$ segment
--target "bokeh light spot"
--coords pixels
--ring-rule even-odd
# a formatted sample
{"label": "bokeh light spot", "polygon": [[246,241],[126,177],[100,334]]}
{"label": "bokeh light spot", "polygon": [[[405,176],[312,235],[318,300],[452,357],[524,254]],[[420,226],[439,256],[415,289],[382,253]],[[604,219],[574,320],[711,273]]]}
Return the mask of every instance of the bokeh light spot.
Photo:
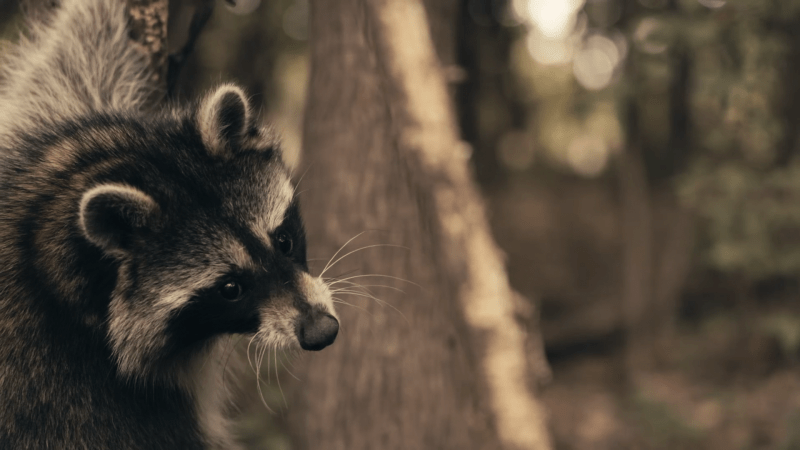
{"label": "bokeh light spot", "polygon": [[704,6],[711,9],[721,8],[723,6],[727,3],[727,0],[698,0],[699,3]]}
{"label": "bokeh light spot", "polygon": [[571,168],[577,173],[586,177],[594,177],[602,173],[607,165],[609,157],[609,151],[607,146],[602,139],[594,135],[582,135],[573,139],[570,143],[567,149],[567,161]]}
{"label": "bokeh light spot", "polygon": [[577,53],[573,65],[573,72],[578,82],[587,89],[592,90],[598,90],[607,87],[613,79],[614,72],[620,60],[620,53],[616,44],[610,39],[599,34],[590,36],[586,41],[584,48]]}
{"label": "bokeh light spot", "polygon": [[305,41],[308,39],[308,18],[309,8],[307,0],[296,0],[293,4],[288,7],[284,13],[282,19],[282,24],[284,32],[290,37],[296,40]]}
{"label": "bokeh light spot", "polygon": [[546,37],[552,39],[566,38],[571,33],[575,24],[576,16],[576,12],[583,6],[584,0],[528,0],[528,13],[531,21],[542,33]]}
{"label": "bokeh light spot", "polygon": [[543,36],[536,30],[530,30],[526,41],[529,53],[534,60],[543,65],[552,65],[565,64],[571,61],[574,53],[574,43],[567,39],[555,40],[549,39]]}
{"label": "bokeh light spot", "polygon": [[652,54],[656,54],[664,52],[668,46],[663,40],[659,39],[658,34],[661,30],[661,24],[656,18],[648,17],[641,20],[637,25],[634,32],[634,39],[639,48],[646,53]]}

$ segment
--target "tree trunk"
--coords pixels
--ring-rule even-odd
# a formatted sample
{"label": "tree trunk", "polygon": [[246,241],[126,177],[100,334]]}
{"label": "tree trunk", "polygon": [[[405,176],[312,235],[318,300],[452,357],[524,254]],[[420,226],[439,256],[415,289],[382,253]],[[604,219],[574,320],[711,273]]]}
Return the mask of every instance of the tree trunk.
{"label": "tree trunk", "polygon": [[305,161],[310,168],[299,189],[310,190],[302,199],[312,257],[334,254],[342,243],[363,232],[341,255],[360,247],[379,243],[405,246],[364,248],[333,266],[325,275],[342,274],[338,279],[373,274],[402,278],[420,286],[390,278],[366,276],[333,283],[333,288],[349,288],[348,282],[386,285],[390,288],[371,288],[389,307],[338,292],[334,295],[358,306],[338,305],[343,330],[332,348],[303,359],[295,373],[301,380],[291,389],[289,426],[296,448],[348,449],[550,449],[543,413],[533,391],[534,379],[527,367],[526,335],[515,319],[514,295],[508,283],[501,256],[490,235],[483,206],[468,169],[469,148],[458,137],[441,67],[434,50],[421,1],[417,0],[317,0],[311,2],[311,75],[304,133]]}

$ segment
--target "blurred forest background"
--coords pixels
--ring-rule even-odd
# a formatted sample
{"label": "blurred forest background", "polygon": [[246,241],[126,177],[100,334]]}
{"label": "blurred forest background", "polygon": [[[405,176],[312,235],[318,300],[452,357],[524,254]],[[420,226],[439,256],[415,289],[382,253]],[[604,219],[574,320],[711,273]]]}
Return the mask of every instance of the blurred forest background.
{"label": "blurred forest background", "polygon": [[[434,32],[455,35],[457,61],[443,61],[464,140],[471,144],[471,160],[490,212],[494,236],[505,252],[511,285],[535,303],[553,378],[542,390],[555,449],[800,449],[800,130],[800,0],[459,0],[456,7],[430,15]],[[307,0],[268,0],[252,15],[237,16],[219,8],[205,29],[179,83],[178,98],[189,98],[224,79],[242,83],[283,135],[289,162],[302,173],[301,132],[309,66]],[[242,429],[253,448],[286,449],[292,445],[279,430],[282,414],[272,415],[255,402]],[[186,35],[193,5],[171,2],[170,40],[179,46]],[[19,27],[17,2],[0,2],[3,35],[14,36]],[[281,393],[273,386],[265,395],[273,409],[282,410]],[[440,4],[426,1],[429,10]]]}

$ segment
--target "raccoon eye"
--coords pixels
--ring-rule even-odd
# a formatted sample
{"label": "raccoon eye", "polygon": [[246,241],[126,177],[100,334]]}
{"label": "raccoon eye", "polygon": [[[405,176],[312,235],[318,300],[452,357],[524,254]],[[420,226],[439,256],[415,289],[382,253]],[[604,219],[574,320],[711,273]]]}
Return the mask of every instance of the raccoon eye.
{"label": "raccoon eye", "polygon": [[289,234],[284,231],[282,231],[277,234],[276,239],[278,246],[279,250],[285,255],[290,255],[293,248],[293,242]]}
{"label": "raccoon eye", "polygon": [[238,299],[242,292],[242,288],[240,284],[233,281],[228,281],[220,286],[219,290],[220,294],[224,299],[229,300],[234,300]]}

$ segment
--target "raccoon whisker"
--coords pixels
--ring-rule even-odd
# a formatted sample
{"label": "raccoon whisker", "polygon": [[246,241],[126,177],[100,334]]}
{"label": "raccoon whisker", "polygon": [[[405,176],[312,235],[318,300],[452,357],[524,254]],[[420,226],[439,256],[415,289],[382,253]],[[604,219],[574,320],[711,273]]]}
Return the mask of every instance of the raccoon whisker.
{"label": "raccoon whisker", "polygon": [[257,342],[253,358],[253,365],[252,367],[257,379],[261,380],[260,379],[260,366],[258,356],[259,358],[259,345]]}
{"label": "raccoon whisker", "polygon": [[337,250],[334,254],[329,260],[325,267],[323,269],[319,276],[321,278],[324,273],[328,270],[329,266],[333,260],[347,245],[355,239],[367,232],[366,231],[362,231],[350,239]]}
{"label": "raccoon whisker", "polygon": [[368,298],[374,300],[381,306],[388,306],[393,307],[389,303],[368,293],[363,293],[365,292],[346,289],[341,289],[336,292],[338,292],[347,295],[351,295],[363,297]]}
{"label": "raccoon whisker", "polygon": [[[253,371],[256,372],[259,365],[258,356],[260,351],[259,349],[262,344],[265,338],[262,333],[256,333],[251,339],[250,343],[248,345],[248,360]],[[251,360],[250,353],[250,345],[255,342],[252,359]]]}
{"label": "raccoon whisker", "polygon": [[338,280],[345,276],[355,273],[357,273],[360,269],[356,268],[356,269],[349,270],[341,274],[335,276],[329,277],[321,277],[321,278],[326,284],[329,283],[329,280]]}
{"label": "raccoon whisker", "polygon": [[331,294],[336,294],[340,292],[345,292],[351,288],[349,287],[345,288],[334,289],[330,290]]}
{"label": "raccoon whisker", "polygon": [[[295,194],[296,191],[305,176],[309,171],[312,166],[316,163],[312,161],[301,176],[295,184],[293,190],[293,196],[298,196],[301,194],[299,193]],[[301,193],[303,192],[302,190]]]}
{"label": "raccoon whisker", "polygon": [[[268,351],[268,340],[263,337],[257,345],[254,358],[255,365],[258,371],[258,376],[260,377],[261,370],[263,367],[264,354]],[[268,377],[267,384],[271,384],[271,381],[269,377],[269,370],[267,370]]]}
{"label": "raccoon whisker", "polygon": [[280,360],[281,365],[286,372],[298,381],[303,381],[299,378],[293,373],[289,369],[284,362],[285,362],[285,358]]}
{"label": "raccoon whisker", "polygon": [[[263,366],[263,362],[265,354],[269,351],[269,345],[266,343],[264,343],[259,353],[258,352],[257,366],[259,370],[259,374]],[[271,384],[271,374],[269,370],[269,363],[266,371],[269,378],[267,380],[267,384]],[[267,358],[268,364],[269,362],[269,358]]]}
{"label": "raccoon whisker", "polygon": [[374,244],[372,245],[368,245],[349,252],[335,260],[333,263],[329,263],[329,266],[327,266],[320,275],[321,276],[327,270],[334,266],[343,259],[350,255],[363,250],[376,247],[391,247],[400,248],[411,251],[409,248],[404,246],[391,244]]}
{"label": "raccoon whisker", "polygon": [[276,346],[275,348],[274,355],[274,368],[276,376],[276,380],[285,406],[288,411],[288,404],[287,402],[280,382],[278,370],[278,362],[277,355],[278,351]]}
{"label": "raccoon whisker", "polygon": [[291,366],[292,368],[296,368],[292,360],[297,359],[300,354],[299,350],[291,349],[286,352],[284,352],[284,362],[285,362]]}
{"label": "raccoon whisker", "polygon": [[344,289],[351,289],[370,294],[375,296],[375,293],[368,287],[373,287],[390,288],[405,294],[402,290],[385,285],[362,285],[362,284],[350,281],[344,281],[347,285],[347,286],[336,288],[332,290],[333,293],[338,292]]}
{"label": "raccoon whisker", "polygon": [[417,287],[424,291],[425,289],[420,285],[409,280],[393,276],[388,275],[376,274],[364,274],[360,275],[351,276],[340,280],[333,281],[335,282],[328,283],[328,286],[353,279],[357,278],[368,277],[383,277],[392,279],[408,283]]}
{"label": "raccoon whisker", "polygon": [[246,354],[248,362],[249,365],[254,372],[256,371],[255,367],[252,360],[251,361],[250,352],[250,348],[253,342],[253,341],[257,335],[257,333],[250,337],[246,350]]}
{"label": "raccoon whisker", "polygon": [[350,295],[356,295],[361,296],[375,300],[381,304],[386,303],[383,301],[375,297],[369,293],[362,290],[356,290],[352,288],[341,288],[331,292],[338,293],[342,293]]}
{"label": "raccoon whisker", "polygon": [[276,348],[276,342],[271,342],[267,347],[265,354],[266,360],[268,379],[270,385],[271,385],[272,365],[273,352]]}
{"label": "raccoon whisker", "polygon": [[[372,316],[373,314],[368,310],[364,308],[359,306],[342,300],[335,297],[332,297],[333,301],[333,303],[336,303],[345,305],[350,306],[363,311],[368,314]],[[340,332],[342,328],[341,324],[340,323]]]}
{"label": "raccoon whisker", "polygon": [[305,189],[301,191],[300,191],[293,195],[296,197],[298,197],[302,194],[311,190],[312,189]]}
{"label": "raccoon whisker", "polygon": [[[401,293],[406,295],[406,292],[398,288],[392,286],[384,285],[380,285],[374,284],[364,285],[357,283],[349,281],[342,281],[355,287],[363,288],[367,292],[373,293],[372,291],[365,288],[372,287],[377,287],[390,289]],[[337,292],[335,290],[331,292]]]}
{"label": "raccoon whisker", "polygon": [[222,388],[225,389],[226,387],[226,382],[227,376],[226,378],[228,364],[231,356],[236,349],[238,345],[244,337],[242,334],[234,344],[234,338],[230,337],[229,341],[230,345],[230,349],[228,351],[226,357],[225,355],[225,360],[222,366]]}
{"label": "raccoon whisker", "polygon": [[199,369],[199,371],[202,371],[206,366],[208,364],[212,361],[212,358],[204,358],[201,365]]}
{"label": "raccoon whisker", "polygon": [[[269,370],[273,363],[272,358],[273,360],[276,354],[277,354],[278,348],[278,342],[274,341],[269,347],[268,351],[267,352],[267,370]],[[271,374],[267,376],[271,384]]]}
{"label": "raccoon whisker", "polygon": [[400,310],[387,302],[380,299],[372,295],[366,294],[362,292],[346,290],[338,290],[342,293],[348,295],[360,296],[374,300],[381,306],[387,306],[396,311],[406,321],[408,325],[411,325],[410,321],[406,317]]}
{"label": "raccoon whisker", "polygon": [[[264,396],[263,391],[261,387],[262,380],[260,374],[261,368],[260,363],[260,359],[255,368],[256,380],[258,393],[263,405],[267,408],[267,410],[274,414],[276,412],[268,405]],[[256,354],[255,359],[259,358]],[[258,352],[258,348],[256,348],[257,353]],[[263,356],[263,351],[262,354]],[[258,347],[258,343],[257,346]]]}
{"label": "raccoon whisker", "polygon": [[[223,349],[219,357],[215,362],[221,367],[221,381],[223,388],[225,383],[225,370],[228,358],[233,347],[232,346],[233,340],[232,336],[226,336],[221,339],[224,341],[222,345]],[[212,360],[209,357],[208,360]]]}
{"label": "raccoon whisker", "polygon": [[379,306],[383,307],[385,302],[381,301],[381,300],[369,295],[370,294],[365,294],[361,292],[349,290],[341,290],[337,292],[339,293],[338,294],[350,295],[362,297],[372,299],[370,300],[375,300],[379,305]]}
{"label": "raccoon whisker", "polygon": [[261,384],[262,380],[261,379],[257,377],[256,381],[257,383],[257,389],[259,393],[259,396],[262,402],[262,403],[270,413],[275,414],[277,413],[273,410],[273,409],[269,407],[264,397],[263,390],[262,392]]}

